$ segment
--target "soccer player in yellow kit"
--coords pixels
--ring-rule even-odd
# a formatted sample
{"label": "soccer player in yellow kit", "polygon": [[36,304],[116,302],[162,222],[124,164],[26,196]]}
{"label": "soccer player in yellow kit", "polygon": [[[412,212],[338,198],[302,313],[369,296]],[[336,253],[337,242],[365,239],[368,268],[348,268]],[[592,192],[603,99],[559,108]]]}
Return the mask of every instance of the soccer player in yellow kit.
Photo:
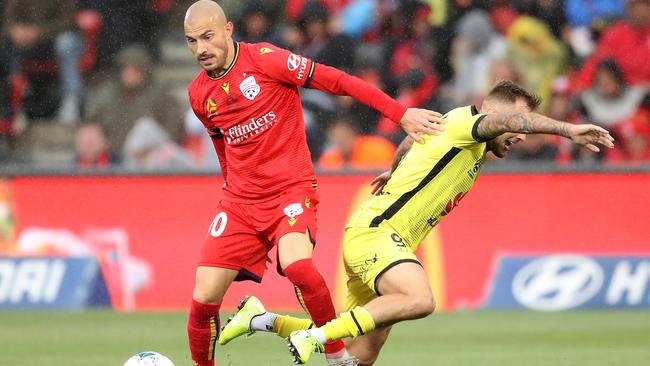
{"label": "soccer player in yellow kit", "polygon": [[[510,146],[524,140],[525,134],[542,133],[563,136],[595,152],[600,151],[596,144],[613,148],[613,139],[606,130],[594,125],[576,125],[557,121],[532,112],[540,104],[540,99],[512,82],[502,81],[493,88],[484,99],[480,112],[473,105],[454,109],[443,117],[448,121],[446,130],[440,136],[425,136],[425,144],[413,144],[409,137],[398,148],[392,169],[376,178],[373,182],[375,196],[360,206],[352,216],[346,226],[343,248],[344,263],[348,278],[347,311],[320,328],[313,328],[310,321],[277,315],[274,321],[267,329],[282,335],[294,330],[287,339],[296,363],[306,363],[313,352],[322,352],[324,342],[350,337],[354,339],[347,344],[348,352],[358,358],[360,365],[373,365],[389,333],[391,325],[401,321],[425,317],[434,311],[435,304],[428,277],[414,253],[420,243],[431,230],[437,224],[456,207],[474,184],[483,166],[488,150],[501,159],[505,156]],[[244,317],[246,306],[237,314],[239,323],[245,318],[251,324],[254,316]],[[257,299],[251,298],[248,311],[256,303],[258,313],[265,311]],[[251,332],[264,329],[250,325],[246,331]]]}

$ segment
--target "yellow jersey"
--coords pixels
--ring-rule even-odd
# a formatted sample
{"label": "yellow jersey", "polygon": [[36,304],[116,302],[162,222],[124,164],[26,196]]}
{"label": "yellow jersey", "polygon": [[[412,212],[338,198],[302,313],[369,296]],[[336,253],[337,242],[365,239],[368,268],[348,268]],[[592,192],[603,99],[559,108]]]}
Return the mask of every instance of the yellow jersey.
{"label": "yellow jersey", "polygon": [[425,237],[459,202],[474,184],[484,164],[487,150],[486,143],[476,139],[476,129],[478,123],[485,115],[479,114],[475,106],[467,106],[452,110],[443,117],[448,121],[446,130],[438,136],[429,135],[424,136],[425,144],[414,143],[411,149],[404,156],[379,196],[375,196],[361,205],[353,214],[345,228],[378,227],[388,227],[395,231],[414,250]]}

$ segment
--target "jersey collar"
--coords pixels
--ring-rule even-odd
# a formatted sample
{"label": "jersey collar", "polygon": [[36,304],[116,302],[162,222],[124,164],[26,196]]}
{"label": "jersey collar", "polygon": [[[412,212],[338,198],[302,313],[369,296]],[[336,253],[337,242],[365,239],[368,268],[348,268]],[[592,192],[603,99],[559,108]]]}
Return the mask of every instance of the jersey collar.
{"label": "jersey collar", "polygon": [[212,73],[206,71],[207,76],[212,80],[217,80],[221,79],[227,75],[234,67],[238,58],[240,47],[239,43],[235,41],[234,46],[234,50],[235,54],[233,60],[226,70],[218,76],[214,77],[210,74]]}

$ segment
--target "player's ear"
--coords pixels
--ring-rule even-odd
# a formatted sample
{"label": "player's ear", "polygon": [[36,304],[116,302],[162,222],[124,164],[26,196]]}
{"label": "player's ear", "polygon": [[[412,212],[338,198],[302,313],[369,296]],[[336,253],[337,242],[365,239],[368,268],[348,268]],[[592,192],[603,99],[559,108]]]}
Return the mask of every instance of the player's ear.
{"label": "player's ear", "polygon": [[231,38],[234,30],[234,23],[233,25],[232,21],[228,21],[225,25],[224,27],[226,35],[227,38]]}

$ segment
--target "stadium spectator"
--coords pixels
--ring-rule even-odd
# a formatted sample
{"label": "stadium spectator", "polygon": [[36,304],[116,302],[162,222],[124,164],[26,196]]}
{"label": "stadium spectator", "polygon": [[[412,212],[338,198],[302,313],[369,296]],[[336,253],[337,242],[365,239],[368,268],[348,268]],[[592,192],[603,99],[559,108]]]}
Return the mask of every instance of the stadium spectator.
{"label": "stadium spectator", "polygon": [[453,106],[469,104],[473,103],[489,85],[490,72],[495,64],[505,58],[508,46],[504,38],[496,32],[486,12],[480,10],[476,10],[468,13],[460,19],[457,29],[457,35],[453,42],[452,53],[452,62],[455,66],[455,74],[446,91],[446,95],[451,101]]}
{"label": "stadium spectator", "polygon": [[521,0],[517,1],[513,1],[514,8],[518,10],[520,14],[534,17],[546,24],[554,37],[561,38],[564,28],[566,22],[566,18],[563,1],[557,0]]}
{"label": "stadium spectator", "polygon": [[[418,70],[410,70],[399,79],[399,84],[396,100],[403,104],[418,107],[425,107],[431,99],[437,87],[437,78],[432,74],[427,74]],[[397,145],[403,139],[404,135],[400,128],[385,117],[382,116],[377,124],[376,132],[380,135],[386,138]]]}
{"label": "stadium spectator", "polygon": [[354,57],[356,50],[356,43],[353,39],[342,33],[340,27],[336,26],[337,21],[335,17],[330,16],[326,7],[317,2],[310,2],[304,7],[297,24],[301,33],[302,45],[295,51],[316,61],[347,71],[352,71],[354,66]]}
{"label": "stadium spectator", "polygon": [[88,105],[88,113],[90,119],[100,122],[106,130],[109,141],[109,146],[112,151],[121,151],[127,135],[134,125],[137,119],[143,117],[150,117],[156,120],[176,143],[181,143],[184,136],[182,110],[175,98],[168,93],[166,89],[154,85],[152,78],[152,59],[146,49],[139,45],[132,45],[120,51],[116,58],[119,68],[117,78],[108,82],[99,89],[96,96],[90,98]]}
{"label": "stadium spectator", "polygon": [[119,162],[118,157],[108,149],[108,144],[105,132],[101,124],[92,121],[81,123],[77,129],[75,138],[76,158],[76,167],[81,170],[96,169],[105,169]]}
{"label": "stadium spectator", "polygon": [[171,4],[167,5],[164,1],[148,0],[88,0],[89,6],[97,10],[102,14],[103,26],[99,41],[98,64],[103,67],[111,65],[115,56],[124,48],[134,44],[143,44],[156,59],[159,55],[160,27],[165,13],[169,10]]}
{"label": "stadium spectator", "polygon": [[[4,33],[9,55],[9,64],[2,65],[24,72],[28,78],[30,91],[24,104],[25,113],[30,117],[52,117],[56,111],[58,120],[65,123],[73,123],[79,120],[82,100],[82,80],[79,63],[83,50],[83,39],[75,28],[76,0],[6,0],[5,7]],[[58,97],[49,83],[42,84],[43,77],[39,75],[40,61],[56,59],[58,65],[59,81],[61,93]]]}
{"label": "stadium spectator", "polygon": [[596,25],[599,22],[608,22],[609,20],[619,18],[625,14],[625,4],[626,0],[565,0],[565,10],[567,21],[571,27],[585,27],[589,28]]}
{"label": "stadium spectator", "polygon": [[250,43],[267,42],[276,43],[280,43],[280,38],[273,21],[273,12],[270,6],[262,0],[250,0],[244,4],[240,21],[241,27],[236,37],[239,40]]}
{"label": "stadium spectator", "polygon": [[548,105],[548,100],[550,96],[552,81],[559,75],[565,62],[565,47],[553,35],[546,24],[539,20],[530,16],[522,15],[512,24],[508,31],[507,37],[510,43],[507,58],[515,67],[522,79],[522,83],[525,88],[534,92],[542,97],[542,103],[540,110],[545,111]]}
{"label": "stadium spectator", "polygon": [[623,71],[614,60],[608,59],[602,61],[597,68],[593,87],[581,94],[580,99],[586,121],[602,126],[610,130],[619,141],[619,147],[607,157],[612,159],[635,160],[644,159],[649,147],[646,142],[646,136],[650,127],[650,122],[647,111],[641,108],[647,96],[645,88],[640,86],[627,86]]}
{"label": "stadium spectator", "polygon": [[595,49],[595,43],[592,33],[596,30],[600,30],[608,24],[624,15],[625,13],[625,0],[567,0],[565,3],[565,10],[568,23],[570,27],[568,38],[568,42],[574,52],[583,59],[591,55]]}
{"label": "stadium spectator", "polygon": [[382,137],[378,136],[362,135],[358,130],[353,119],[349,116],[339,115],[333,121],[327,133],[328,137],[327,144],[328,147],[318,161],[318,165],[321,169],[330,170],[335,170],[348,168],[355,169],[386,169],[390,167],[395,150],[395,146],[389,141]]}
{"label": "stadium spectator", "polygon": [[124,158],[124,166],[129,169],[140,170],[155,170],[195,168],[192,159],[186,151],[172,140],[167,133],[153,118],[143,117],[137,120],[133,128],[128,132],[122,153]]}
{"label": "stadium spectator", "polygon": [[12,117],[11,92],[11,87],[9,81],[9,59],[7,50],[3,42],[0,42],[0,65],[5,65],[0,68],[0,139],[3,139],[12,132]]}
{"label": "stadium spectator", "polygon": [[650,0],[627,0],[627,19],[622,20],[605,30],[597,45],[595,53],[589,58],[576,78],[574,88],[582,91],[590,87],[599,64],[603,60],[609,58],[614,59],[620,66],[628,83],[633,84],[640,84],[650,80],[650,38]]}
{"label": "stadium spectator", "polygon": [[194,113],[191,108],[188,108],[184,118],[185,132],[186,137],[185,137],[183,145],[186,150],[189,154],[197,168],[204,170],[220,171],[220,165],[217,157],[215,153],[211,138],[205,133],[205,127],[199,119]]}

